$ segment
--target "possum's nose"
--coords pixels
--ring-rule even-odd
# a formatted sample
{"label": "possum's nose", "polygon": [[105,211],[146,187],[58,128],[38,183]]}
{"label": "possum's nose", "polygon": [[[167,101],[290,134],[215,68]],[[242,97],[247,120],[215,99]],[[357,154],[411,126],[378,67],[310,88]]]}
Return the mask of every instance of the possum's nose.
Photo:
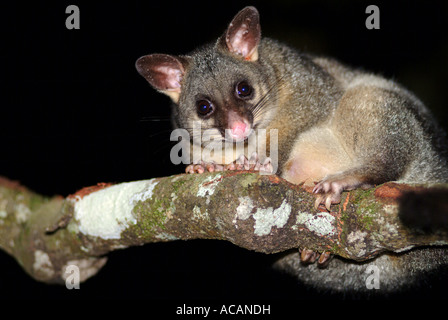
{"label": "possum's nose", "polygon": [[240,122],[235,122],[231,125],[230,134],[232,140],[236,141],[240,141],[244,140],[249,136],[250,132],[250,125],[244,120]]}
{"label": "possum's nose", "polygon": [[232,134],[236,136],[242,136],[246,130],[247,126],[245,123],[241,122],[236,122],[238,123],[235,123],[232,129]]}
{"label": "possum's nose", "polygon": [[230,136],[231,140],[238,142],[239,141],[245,140],[250,134],[251,130],[251,126],[249,122],[243,117],[237,114],[236,112],[230,111],[228,115],[228,126],[229,130],[227,130]]}

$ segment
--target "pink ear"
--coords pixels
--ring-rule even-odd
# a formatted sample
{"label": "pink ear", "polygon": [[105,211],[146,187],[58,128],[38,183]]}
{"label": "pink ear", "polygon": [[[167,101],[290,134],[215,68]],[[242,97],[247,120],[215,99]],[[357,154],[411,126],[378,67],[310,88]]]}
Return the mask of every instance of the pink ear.
{"label": "pink ear", "polygon": [[181,82],[184,72],[184,68],[181,61],[177,58],[173,56],[164,54],[153,54],[139,58],[136,63],[136,67],[138,72],[157,90],[167,93],[166,91],[171,92],[176,92],[180,93]]}
{"label": "pink ear", "polygon": [[230,52],[240,55],[246,60],[255,61],[258,59],[258,52],[257,48],[261,38],[261,30],[259,20],[259,15],[257,9],[254,7],[246,7],[237,14],[229,25],[225,37],[227,47]]}

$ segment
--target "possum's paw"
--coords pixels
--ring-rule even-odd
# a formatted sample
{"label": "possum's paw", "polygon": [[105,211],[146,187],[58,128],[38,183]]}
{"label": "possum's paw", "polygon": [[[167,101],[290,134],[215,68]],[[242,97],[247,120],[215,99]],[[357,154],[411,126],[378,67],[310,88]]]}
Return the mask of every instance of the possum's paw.
{"label": "possum's paw", "polygon": [[273,168],[272,163],[270,158],[266,158],[262,164],[259,160],[258,154],[254,152],[248,160],[243,154],[235,161],[225,166],[225,170],[253,170],[268,173],[273,173]]}
{"label": "possum's paw", "polygon": [[224,166],[219,164],[217,164],[214,162],[208,162],[200,161],[199,163],[195,164],[191,164],[187,166],[185,172],[191,174],[198,173],[211,172],[220,171],[224,171]]}
{"label": "possum's paw", "polygon": [[371,187],[371,185],[364,182],[364,180],[357,175],[353,175],[341,173],[329,176],[325,178],[320,182],[316,184],[313,190],[313,193],[318,195],[315,202],[316,209],[320,204],[324,204],[327,210],[330,211],[331,204],[338,204],[341,200],[341,196],[343,191],[352,190],[361,187],[365,189]]}
{"label": "possum's paw", "polygon": [[185,172],[190,174],[197,173],[212,172],[232,170],[252,170],[267,173],[269,174],[273,172],[273,166],[270,158],[266,158],[262,164],[259,160],[258,155],[254,152],[249,160],[243,155],[233,162],[229,164],[225,165],[218,164],[213,161],[209,162],[200,161],[196,164],[191,164],[186,167]]}
{"label": "possum's paw", "polygon": [[324,252],[320,254],[317,252],[305,248],[301,250],[299,250],[301,262],[306,264],[310,264],[316,262],[316,259],[319,267],[323,268],[327,267],[332,257],[332,255],[328,252]]}
{"label": "possum's paw", "polygon": [[341,195],[344,189],[340,183],[336,182],[323,181],[317,184],[316,184],[313,190],[313,193],[317,194],[315,205],[316,210],[320,204],[324,204],[327,210],[329,211],[332,204],[340,203],[341,199]]}

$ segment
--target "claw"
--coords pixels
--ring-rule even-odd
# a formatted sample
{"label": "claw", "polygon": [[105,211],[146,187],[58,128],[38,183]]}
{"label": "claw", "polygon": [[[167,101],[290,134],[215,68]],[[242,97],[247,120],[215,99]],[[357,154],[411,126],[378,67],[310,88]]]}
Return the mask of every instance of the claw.
{"label": "claw", "polygon": [[248,168],[248,162],[247,158],[243,155],[241,155],[235,162],[236,166],[236,170],[247,170],[246,167],[247,166]]}
{"label": "claw", "polygon": [[316,186],[314,187],[312,192],[315,194],[321,193],[319,192],[323,189],[322,188],[321,184],[316,184],[318,185],[314,185]]}
{"label": "claw", "polygon": [[206,171],[210,172],[214,172],[215,171],[214,168],[215,163],[213,162],[209,162],[211,163],[207,163],[205,166]]}
{"label": "claw", "polygon": [[193,170],[193,165],[188,165],[185,170],[185,173],[190,174],[194,173]]}
{"label": "claw", "polygon": [[311,264],[315,262],[317,259],[318,267],[321,268],[326,268],[331,260],[332,256],[330,252],[326,251],[325,251],[320,254],[317,252],[305,248],[303,249],[299,249],[300,258],[301,262],[307,264]]}
{"label": "claw", "polygon": [[328,195],[325,202],[325,206],[328,211],[332,211],[330,210],[332,202],[332,198],[331,195]]}
{"label": "claw", "polygon": [[353,190],[360,187],[363,188],[368,188],[374,186],[368,182],[370,178],[361,174],[349,173],[340,173],[325,177],[324,179],[315,185],[313,189],[313,193],[318,195],[316,200],[315,207],[317,208],[319,204],[324,204],[328,211],[332,204],[340,203],[341,199],[341,195],[343,191]]}
{"label": "claw", "polygon": [[317,257],[317,253],[311,250],[307,249],[304,248],[301,253],[301,255],[300,257],[302,262],[307,263],[313,263],[316,261]]}
{"label": "claw", "polygon": [[248,161],[250,169],[254,169],[257,164],[261,164],[259,162],[258,154],[255,152],[253,152],[249,160]]}
{"label": "claw", "polygon": [[322,203],[328,211],[331,211],[331,205],[334,204],[339,203],[342,191],[343,191],[343,187],[333,182],[331,183],[327,181],[322,181],[314,186],[313,193],[317,195],[315,203],[316,210]]}
{"label": "claw", "polygon": [[322,203],[324,196],[325,195],[318,195],[316,198],[314,205],[314,208],[317,210],[321,203]]}
{"label": "claw", "polygon": [[233,170],[237,170],[236,169],[237,166],[235,162],[233,162],[229,164],[224,167],[224,170],[228,171],[229,169],[229,171]]}
{"label": "claw", "polygon": [[272,161],[270,157],[267,157],[264,161],[262,165],[261,166],[260,171],[262,171],[268,173],[273,173],[274,169],[272,163]]}
{"label": "claw", "polygon": [[332,256],[331,256],[330,252],[323,252],[320,256],[318,260],[318,263],[319,267],[323,268],[327,267],[330,261]]}
{"label": "claw", "polygon": [[194,164],[193,171],[200,174],[204,172],[205,170],[204,166],[201,164],[196,164],[195,166]]}

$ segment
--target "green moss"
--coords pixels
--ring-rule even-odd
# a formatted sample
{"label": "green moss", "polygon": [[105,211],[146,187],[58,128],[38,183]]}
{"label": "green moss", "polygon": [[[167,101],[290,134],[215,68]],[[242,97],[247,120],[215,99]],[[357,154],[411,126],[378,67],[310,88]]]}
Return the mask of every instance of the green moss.
{"label": "green moss", "polygon": [[175,193],[179,192],[180,188],[181,190],[183,186],[189,179],[185,178],[188,176],[184,176],[184,177],[175,178],[175,179],[176,180],[171,182],[171,186],[173,189]]}
{"label": "green moss", "polygon": [[171,215],[175,211],[175,207],[169,199],[161,199],[156,197],[151,200],[144,201],[140,201],[136,203],[133,210],[134,214],[138,217],[138,223],[134,226],[131,227],[131,229],[135,228],[138,229],[137,234],[142,237],[147,238],[151,237],[158,229],[166,230],[165,223],[168,220],[167,215],[168,211],[171,211]]}
{"label": "green moss", "polygon": [[243,177],[239,182],[241,186],[245,189],[256,182],[258,178],[258,174],[250,173],[243,173],[237,176],[239,177]]}
{"label": "green moss", "polygon": [[374,194],[375,188],[370,188],[372,189],[364,190],[358,189],[354,191],[352,191],[354,200],[356,203],[368,200],[374,199]]}
{"label": "green moss", "polygon": [[355,212],[363,228],[367,230],[371,230],[371,228],[379,210],[381,209],[381,205],[375,200],[374,193],[375,189],[373,187],[372,189],[359,191],[355,194],[354,201],[357,205],[356,212]]}
{"label": "green moss", "polygon": [[334,243],[331,249],[330,250],[331,253],[336,255],[343,256],[343,255],[345,252],[343,251],[346,250],[342,248],[345,248],[338,243]]}
{"label": "green moss", "polygon": [[31,193],[29,198],[28,201],[28,206],[31,211],[33,211],[33,212],[43,204],[44,204],[50,201],[52,199],[50,198],[46,198],[36,194]]}

